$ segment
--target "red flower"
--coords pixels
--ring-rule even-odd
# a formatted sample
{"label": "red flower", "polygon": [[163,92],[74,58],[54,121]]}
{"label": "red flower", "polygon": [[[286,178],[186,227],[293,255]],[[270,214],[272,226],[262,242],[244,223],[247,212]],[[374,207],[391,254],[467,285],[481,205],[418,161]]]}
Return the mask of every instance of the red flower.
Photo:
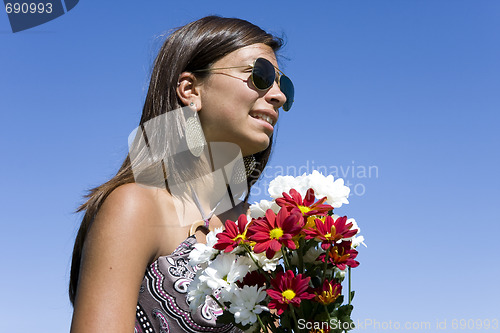
{"label": "red flower", "polygon": [[303,299],[311,299],[315,297],[315,295],[307,292],[309,288],[308,284],[311,277],[302,278],[302,274],[295,275],[290,269],[285,273],[281,272],[277,273],[276,278],[271,281],[271,288],[266,290],[267,294],[272,298],[268,306],[271,309],[276,309],[278,315],[281,315],[290,303],[297,308]]}
{"label": "red flower", "polygon": [[234,222],[228,219],[225,224],[225,231],[221,232],[216,235],[219,240],[214,246],[215,249],[220,250],[224,250],[224,252],[230,252],[239,245],[247,240],[246,235],[246,231],[247,219],[245,214],[241,214],[238,218],[238,225]]}
{"label": "red flower", "polygon": [[347,238],[353,237],[358,231],[358,229],[351,229],[353,222],[346,224],[347,218],[346,216],[340,217],[335,220],[330,216],[326,216],[324,222],[320,219],[315,219],[316,228],[305,228],[306,239],[311,239],[315,238],[317,241],[321,241],[322,243],[321,247],[326,250],[333,244],[342,239]]}
{"label": "red flower", "polygon": [[315,300],[320,303],[326,305],[333,303],[341,294],[342,286],[334,280],[330,281],[325,280],[322,287],[317,289],[315,292],[316,295]]}
{"label": "red flower", "polygon": [[[345,270],[346,266],[353,268],[359,266],[359,261],[354,260],[358,254],[358,250],[352,249],[352,245],[351,241],[344,241],[331,247],[328,252],[329,256],[328,261],[337,267],[341,270]],[[317,258],[324,262],[327,254],[322,254]]]}
{"label": "red flower", "polygon": [[294,188],[289,191],[290,195],[283,191],[283,198],[276,199],[276,203],[280,206],[290,211],[297,207],[300,210],[304,217],[315,215],[325,215],[328,211],[333,210],[333,207],[327,204],[322,204],[326,201],[327,197],[324,197],[316,202],[316,198],[314,194],[314,191],[311,187],[307,192],[304,201],[299,193]]}
{"label": "red flower", "polygon": [[294,210],[290,213],[285,209],[281,209],[277,215],[270,209],[268,209],[264,218],[254,219],[248,229],[249,234],[248,239],[256,243],[253,249],[254,253],[260,253],[266,251],[266,256],[269,260],[274,257],[275,253],[281,249],[282,245],[290,249],[296,249],[296,245],[292,238],[300,232],[303,224],[303,218],[298,210]]}

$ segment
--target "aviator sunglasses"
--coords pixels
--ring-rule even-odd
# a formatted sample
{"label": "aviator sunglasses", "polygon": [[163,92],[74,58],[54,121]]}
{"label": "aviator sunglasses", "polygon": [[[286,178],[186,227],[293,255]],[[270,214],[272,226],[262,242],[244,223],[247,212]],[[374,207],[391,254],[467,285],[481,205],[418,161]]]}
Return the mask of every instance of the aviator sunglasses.
{"label": "aviator sunglasses", "polygon": [[294,87],[292,82],[282,71],[277,68],[268,60],[264,58],[257,58],[252,65],[217,68],[212,68],[192,71],[195,72],[199,72],[217,70],[239,68],[248,67],[252,67],[252,71],[250,76],[253,84],[258,90],[266,90],[271,88],[276,78],[276,69],[278,72],[278,85],[280,89],[285,96],[286,100],[282,107],[284,111],[289,111],[294,101]]}

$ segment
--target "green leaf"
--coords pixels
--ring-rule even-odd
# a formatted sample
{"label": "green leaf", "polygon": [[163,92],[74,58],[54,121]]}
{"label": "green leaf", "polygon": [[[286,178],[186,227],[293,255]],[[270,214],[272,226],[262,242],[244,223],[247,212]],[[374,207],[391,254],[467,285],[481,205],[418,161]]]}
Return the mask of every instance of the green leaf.
{"label": "green leaf", "polygon": [[351,301],[352,301],[354,297],[355,291],[351,291],[350,296]]}
{"label": "green leaf", "polygon": [[353,305],[343,305],[331,314],[332,317],[336,315],[337,320],[341,323],[338,328],[340,329],[338,330],[332,330],[332,332],[343,332],[348,331],[354,328],[355,326],[351,318],[350,319],[350,315],[353,309]]}
{"label": "green leaf", "polygon": [[328,314],[326,312],[322,312],[322,313],[317,314],[314,319],[314,321],[319,321],[317,322],[324,321],[328,321],[329,319]]}
{"label": "green leaf", "polygon": [[344,305],[340,307],[339,307],[337,311],[338,311],[338,315],[339,319],[343,322],[347,321],[351,322],[352,321],[350,317],[351,313],[352,313],[353,307],[352,305]]}
{"label": "green leaf", "polygon": [[336,307],[339,307],[344,301],[344,296],[342,295],[340,295],[335,301],[334,303]]}

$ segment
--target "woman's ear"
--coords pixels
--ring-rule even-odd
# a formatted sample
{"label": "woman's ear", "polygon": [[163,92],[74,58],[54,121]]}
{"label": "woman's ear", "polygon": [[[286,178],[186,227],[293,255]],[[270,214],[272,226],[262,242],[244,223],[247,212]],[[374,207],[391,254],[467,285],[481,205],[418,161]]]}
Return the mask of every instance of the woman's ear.
{"label": "woman's ear", "polygon": [[[201,110],[201,97],[200,80],[197,79],[195,75],[189,72],[184,72],[180,74],[179,79],[177,85],[176,91],[179,98],[185,106],[189,106],[197,111]],[[190,106],[192,102],[195,105]]]}

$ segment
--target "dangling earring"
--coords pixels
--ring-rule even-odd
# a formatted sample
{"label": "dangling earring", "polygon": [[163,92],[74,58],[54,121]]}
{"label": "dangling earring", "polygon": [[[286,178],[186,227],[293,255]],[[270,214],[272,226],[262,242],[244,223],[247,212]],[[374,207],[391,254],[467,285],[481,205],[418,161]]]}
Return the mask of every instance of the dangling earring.
{"label": "dangling earring", "polygon": [[248,177],[252,174],[256,167],[257,163],[255,158],[254,155],[248,155],[250,156],[246,156],[243,158],[246,172],[246,176]]}
{"label": "dangling earring", "polygon": [[[195,157],[200,157],[204,149],[205,143],[203,131],[200,123],[196,116],[191,116],[186,121],[186,126],[185,130],[187,146],[189,150]],[[189,107],[193,107],[195,104],[191,102]]]}

